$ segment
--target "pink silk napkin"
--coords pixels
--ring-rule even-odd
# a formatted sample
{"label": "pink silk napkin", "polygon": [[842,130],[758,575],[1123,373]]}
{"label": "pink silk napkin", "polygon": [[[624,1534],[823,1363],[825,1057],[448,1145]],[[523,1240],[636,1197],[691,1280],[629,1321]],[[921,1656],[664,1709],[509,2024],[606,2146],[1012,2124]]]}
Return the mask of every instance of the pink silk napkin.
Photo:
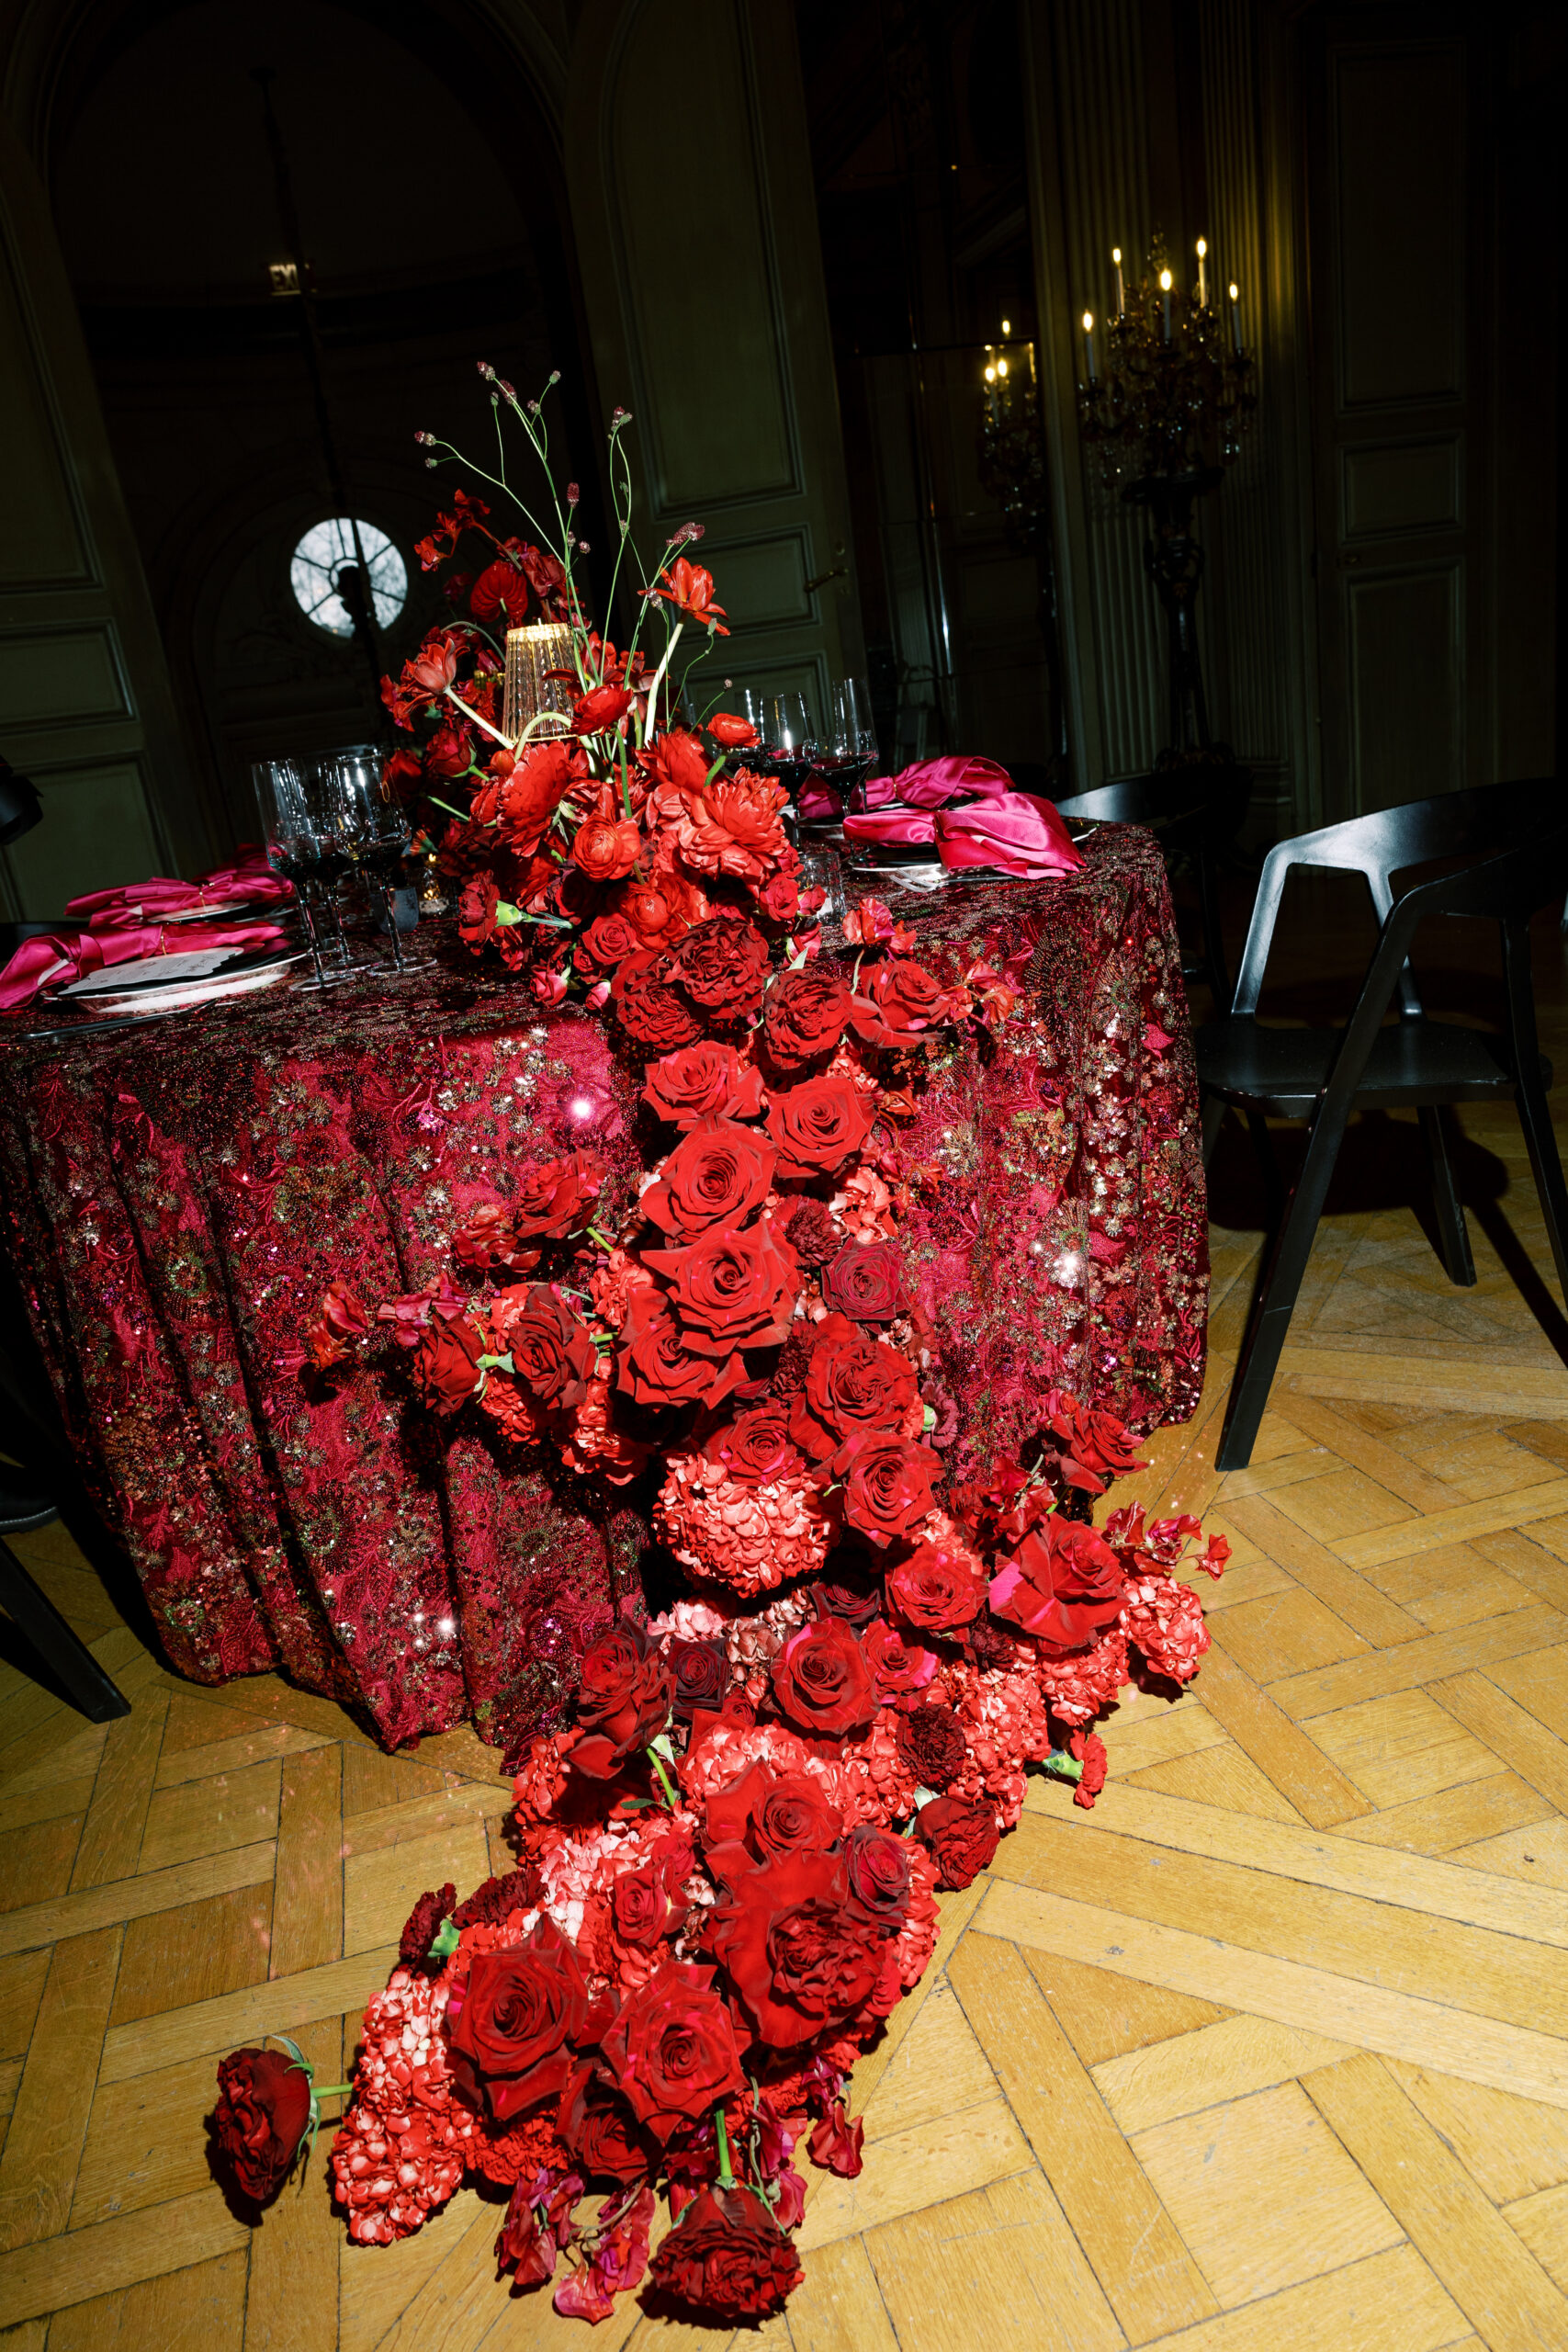
{"label": "pink silk napkin", "polygon": [[978,755],[947,755],[908,765],[897,775],[868,778],[863,789],[863,805],[867,812],[894,807],[932,810],[964,795],[1006,796],[1012,783],[1009,773],[995,762]]}
{"label": "pink silk napkin", "polygon": [[942,809],[934,818],[936,842],[943,864],[951,868],[993,866],[1016,876],[1033,877],[1076,872],[1083,864],[1053,803],[1044,797],[1010,792],[954,809]]}
{"label": "pink silk napkin", "polygon": [[23,942],[0,973],[0,1012],[17,1011],[33,1002],[42,989],[52,989],[96,971],[150,956],[180,954],[220,946],[253,947],[274,944],[285,935],[281,925],[272,922],[243,922],[235,924],[200,923],[107,928],[68,935],[40,935]]}
{"label": "pink silk napkin", "polygon": [[162,877],[85,894],[69,902],[64,911],[69,919],[85,922],[95,931],[243,901],[249,905],[278,905],[293,899],[293,886],[271,870],[260,851],[244,844],[236,862],[198,877],[194,883]]}

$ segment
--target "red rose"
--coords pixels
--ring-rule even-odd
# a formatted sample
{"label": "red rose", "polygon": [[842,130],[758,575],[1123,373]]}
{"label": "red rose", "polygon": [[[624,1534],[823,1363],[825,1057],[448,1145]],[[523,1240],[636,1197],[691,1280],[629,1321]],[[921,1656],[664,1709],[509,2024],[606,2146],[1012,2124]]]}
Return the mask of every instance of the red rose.
{"label": "red rose", "polygon": [[561,2096],[556,2128],[585,2179],[609,2179],[629,2188],[647,2177],[654,2163],[654,2150],[627,2105],[613,2085],[605,2081],[594,2064],[584,2062],[575,2068]]}
{"label": "red rose", "polygon": [[722,1464],[728,1476],[743,1485],[762,1485],[783,1478],[797,1476],[804,1465],[790,1435],[786,1415],[780,1406],[765,1405],[739,1417],[733,1423],[711,1435],[703,1450],[705,1459]]}
{"label": "red rose", "polygon": [[755,725],[747,718],[723,712],[715,712],[707,720],[706,729],[715,742],[727,749],[755,747],[760,741]]}
{"label": "red rose", "polygon": [[479,1356],[485,1351],[485,1334],[467,1315],[461,1315],[451,1319],[433,1318],[424,1328],[412,1359],[411,1374],[423,1402],[444,1418],[454,1414],[474,1395],[483,1377],[479,1368]]}
{"label": "red rose", "polygon": [[643,840],[637,824],[632,820],[592,817],[581,825],[573,841],[571,857],[576,865],[593,881],[608,884],[624,878],[633,871]]}
{"label": "red rose", "polygon": [[515,1378],[550,1412],[564,1412],[581,1403],[596,1368],[596,1350],[586,1327],[547,1284],[537,1283],[504,1289],[491,1301],[490,1315],[495,1344],[491,1352],[512,1355]]}
{"label": "red rose", "polygon": [[219,2063],[219,2098],[214,2116],[214,2132],[218,2150],[243,2194],[256,2203],[264,2203],[276,2192],[290,2170],[310,2120],[310,2077],[293,2059],[279,2052],[247,2047],[231,2053]]}
{"label": "red rose", "polygon": [[658,1115],[684,1129],[705,1118],[751,1119],[761,1115],[764,1101],[761,1075],[753,1065],[740,1063],[733,1046],[705,1041],[665,1057],[649,1069],[642,1096]]}
{"label": "red rose", "polygon": [[895,1350],[871,1337],[843,1315],[834,1313],[815,1326],[811,1335],[814,1341],[804,1388],[792,1402],[790,1427],[796,1442],[815,1460],[828,1459],[849,1437],[873,1430],[902,1429],[917,1394],[913,1365]]}
{"label": "red rose", "polygon": [[868,1625],[863,1637],[863,1653],[871,1668],[874,1690],[881,1705],[897,1707],[917,1703],[935,1675],[937,1654],[879,1619]]}
{"label": "red rose", "polygon": [[922,1538],[907,1558],[886,1575],[886,1594],[889,1606],[908,1624],[937,1634],[953,1634],[973,1621],[986,1603],[987,1590],[984,1565],[956,1536]]}
{"label": "red rose", "polygon": [[312,1363],[319,1371],[328,1370],[350,1357],[355,1342],[370,1330],[369,1315],[362,1303],[342,1279],[333,1279],[322,1295],[316,1318],[306,1327],[306,1339]]}
{"label": "red rose", "polygon": [[818,1782],[807,1776],[779,1773],[761,1760],[736,1781],[707,1797],[704,1834],[709,1849],[731,1845],[742,1845],[754,1861],[766,1862],[795,1850],[826,1852],[843,1837],[842,1815],[823,1797]]}
{"label": "red rose", "polygon": [[635,1950],[650,1951],[662,1939],[670,1921],[671,1905],[663,1873],[653,1860],[637,1871],[622,1871],[615,1881],[610,1902],[615,1937],[620,1943]]}
{"label": "red rose", "polygon": [[767,941],[751,922],[730,916],[715,914],[685,933],[670,954],[670,977],[716,1022],[729,1022],[751,1018],[760,1007],[770,956]]}
{"label": "red rose", "polygon": [[522,1945],[472,1955],[460,2005],[455,1996],[449,2007],[451,2064],[457,2084],[473,2103],[500,2123],[564,2089],[578,2053],[596,2044],[611,2016],[607,2001],[594,2002],[572,1947],[547,1916],[541,1917]]}
{"label": "red rose", "polygon": [[862,1149],[875,1120],[875,1097],[859,1092],[846,1079],[818,1078],[771,1096],[767,1127],[779,1149],[777,1174],[781,1179],[802,1181],[836,1174],[848,1159]]}
{"label": "red rose", "polygon": [[794,2245],[781,2230],[766,2200],[750,2188],[705,2188],[691,2200],[653,2256],[649,2276],[652,2286],[688,2306],[706,2322],[732,2323],[778,2312],[803,2274]]}
{"label": "red rose", "polygon": [[628,1998],[604,2044],[605,2060],[639,2122],[663,2143],[681,2127],[703,2118],[745,2083],[732,2019],[726,2003],[712,1990],[715,1970],[667,1960],[643,1987]]}
{"label": "red rose", "polygon": [[488,1202],[472,1208],[462,1225],[454,1229],[451,1238],[452,1252],[458,1264],[479,1273],[499,1266],[518,1273],[529,1271],[538,1262],[539,1251],[519,1247],[510,1210],[503,1203]]}
{"label": "red rose", "polygon": [[777,1066],[787,1069],[831,1054],[836,1048],[850,1015],[851,996],[843,978],[834,967],[817,962],[782,974],[770,988],[764,1004],[763,1032],[769,1054]]}
{"label": "red rose", "polygon": [[623,911],[614,910],[598,915],[581,933],[574,956],[580,969],[589,965],[603,971],[613,971],[642,946],[639,936]]}
{"label": "red rose", "polygon": [[867,1662],[852,1631],[840,1619],[815,1619],[795,1631],[774,1659],[771,1674],[775,1700],[789,1721],[807,1735],[834,1738],[866,1728],[875,1715],[877,1703]]}
{"label": "red rose", "polygon": [[544,1163],[525,1162],[512,1212],[514,1229],[520,1239],[560,1238],[583,1229],[592,1220],[606,1171],[604,1162],[589,1152],[575,1151]]}
{"label": "red rose", "polygon": [[645,1747],[664,1728],[669,1717],[672,1688],[669,1671],[657,1652],[649,1652],[639,1630],[624,1623],[598,1638],[585,1653],[581,1666],[576,1713],[584,1734],[570,1750],[571,1764],[591,1778],[613,1778],[631,1754]]}
{"label": "red rose", "polygon": [[1019,1625],[1060,1651],[1087,1647],[1121,1612],[1125,1573],[1117,1555],[1092,1528],[1053,1515],[1040,1527],[1029,1531],[1012,1556],[991,1579],[988,1598],[992,1612]]}
{"label": "red rose", "polygon": [[970,1804],[946,1796],[933,1800],[919,1809],[915,1823],[916,1831],[931,1853],[939,1869],[938,1886],[946,1892],[964,1889],[994,1859],[1000,1838],[993,1804],[987,1801]]}
{"label": "red rose", "polygon": [[869,1042],[885,1046],[908,1047],[918,1044],[934,1027],[947,1021],[962,1005],[962,996],[954,996],[920,965],[905,958],[893,958],[861,975],[863,993],[854,999],[852,1016],[856,1032]]}
{"label": "red rose", "polygon": [[684,996],[664,976],[669,959],[669,950],[645,950],[621,963],[611,988],[611,999],[628,1036],[662,1053],[694,1043],[702,1035],[703,1023]]}
{"label": "red rose", "polygon": [[776,1155],[773,1148],[752,1131],[730,1120],[707,1118],[694,1125],[666,1159],[656,1181],[641,1194],[642,1211],[668,1235],[677,1241],[693,1241],[715,1226],[741,1227],[761,1208],[771,1186]]}
{"label": "red rose", "polygon": [[678,1718],[688,1721],[694,1712],[718,1708],[728,1685],[729,1670],[724,1644],[716,1639],[671,1640],[664,1648],[664,1658],[673,1679],[673,1711]]}
{"label": "red rose", "polygon": [[842,1855],[794,1851],[760,1868],[739,1870],[708,1917],[707,1936],[761,2041],[770,2048],[792,2049],[835,2030],[862,2008],[877,1984],[885,1954],[886,1930],[852,1903],[846,1866]]}
{"label": "red rose", "polygon": [[1052,1390],[1044,1400],[1044,1434],[1055,1442],[1054,1448],[1065,1484],[1092,1494],[1102,1493],[1111,1480],[1148,1465],[1136,1458],[1136,1447],[1122,1419],[1109,1411],[1089,1409],[1061,1391]]}
{"label": "red rose", "polygon": [[820,1277],[824,1303],[859,1322],[886,1323],[894,1319],[907,1306],[904,1262],[897,1243],[883,1239],[864,1240],[850,1238]]}
{"label": "red rose", "polygon": [[499,892],[493,876],[487,872],[471,876],[461,887],[457,906],[457,926],[460,937],[470,946],[480,946],[495,933]]}
{"label": "red rose", "polygon": [[909,1851],[905,1840],[870,1823],[862,1823],[852,1833],[844,1856],[851,1899],[888,1933],[897,1933],[908,1910],[910,1883]]}
{"label": "red rose", "polygon": [[897,1439],[871,1436],[859,1444],[848,1464],[842,1495],[845,1522],[862,1532],[880,1549],[894,1538],[909,1535],[932,1508],[934,1483],[941,1471],[936,1457],[927,1449]]}
{"label": "red rose", "polygon": [[[758,910],[768,922],[780,925],[793,925],[800,910],[801,901],[798,873],[789,870],[781,870],[773,874],[757,894]],[[820,894],[814,903],[820,905]]]}
{"label": "red rose", "polygon": [[688,1349],[696,1353],[726,1362],[738,1349],[774,1345],[785,1337],[792,1318],[799,1275],[792,1257],[777,1245],[767,1224],[739,1232],[731,1227],[715,1227],[684,1250],[645,1250],[642,1262],[671,1282],[671,1299]]}
{"label": "red rose", "polygon": [[426,777],[440,782],[449,782],[466,774],[472,762],[472,735],[468,725],[458,723],[441,727],[430,740],[424,750],[423,762]]}
{"label": "red rose", "polygon": [[694,1351],[682,1327],[660,1294],[638,1289],[629,1299],[616,1355],[616,1386],[637,1404],[653,1407],[680,1406],[700,1401],[715,1406],[748,1377],[739,1353],[718,1359]]}

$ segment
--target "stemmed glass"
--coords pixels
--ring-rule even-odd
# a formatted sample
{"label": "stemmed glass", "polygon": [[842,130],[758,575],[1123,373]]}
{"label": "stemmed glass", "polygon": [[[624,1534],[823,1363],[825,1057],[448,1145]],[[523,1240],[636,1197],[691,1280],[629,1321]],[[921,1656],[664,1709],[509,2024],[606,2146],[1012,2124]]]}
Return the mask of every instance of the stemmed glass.
{"label": "stemmed glass", "polygon": [[[322,988],[347,975],[347,950],[333,900],[333,888],[349,863],[321,797],[319,760],[294,758],[254,763],[251,770],[268,864],[293,886],[315,977],[303,986]],[[323,963],[322,945],[339,967],[330,975]]]}
{"label": "stemmed glass", "polygon": [[849,805],[876,764],[878,750],[868,687],[863,680],[851,678],[834,683],[829,689],[828,723],[821,734],[815,773]]}
{"label": "stemmed glass", "polygon": [[774,777],[786,784],[793,803],[797,803],[800,788],[813,769],[817,735],[804,695],[795,691],[772,693],[752,688],[732,689],[726,698],[727,706],[750,721],[759,738],[757,746],[738,753],[738,759],[751,771]]}
{"label": "stemmed glass", "polygon": [[395,903],[400,868],[409,846],[409,830],[405,811],[383,791],[381,754],[372,746],[359,746],[330,756],[321,763],[322,797],[349,867],[364,876],[367,892],[378,891],[384,904],[395,967],[404,970]]}

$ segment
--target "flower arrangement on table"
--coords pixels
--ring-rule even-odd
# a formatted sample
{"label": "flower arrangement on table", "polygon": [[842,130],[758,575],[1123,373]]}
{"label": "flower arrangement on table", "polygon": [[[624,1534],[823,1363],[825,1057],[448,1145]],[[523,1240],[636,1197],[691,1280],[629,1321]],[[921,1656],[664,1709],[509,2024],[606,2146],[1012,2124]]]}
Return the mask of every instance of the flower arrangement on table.
{"label": "flower arrangement on table", "polygon": [[[850,914],[844,959],[823,957],[781,820],[782,793],[656,718],[681,631],[720,626],[711,581],[669,548],[647,600],[674,612],[658,665],[614,654],[576,615],[569,492],[558,556],[505,542],[469,594],[523,610],[514,575],[574,623],[581,691],[570,729],[491,755],[445,854],[470,862],[462,921],[475,945],[493,941],[547,1000],[575,989],[615,1025],[658,1140],[635,1198],[586,1150],[497,1171],[493,1197],[467,1204],[442,1277],[414,1295],[372,1303],[334,1281],[303,1339],[311,1380],[380,1347],[435,1416],[478,1413],[514,1445],[547,1447],[583,1478],[647,1483],[654,1534],[684,1576],[657,1614],[628,1606],[585,1653],[572,1721],[532,1735],[515,1757],[514,1869],[461,1899],[450,1883],[420,1898],[387,1989],[374,1998],[330,2169],[355,2240],[387,2244],[418,2228],[468,2177],[511,2189],[496,2255],[520,2289],[554,2280],[557,2309],[596,2321],[640,2282],[698,2318],[728,2324],[777,2310],[799,2277],[800,2154],[845,2177],[860,2171],[863,2126],[845,2109],[848,2072],[932,1959],[940,1892],[967,1886],[1019,1817],[1031,1764],[1064,1777],[1090,1805],[1106,1770],[1095,1723],[1131,1679],[1170,1690],[1190,1679],[1208,1641],[1197,1596],[1175,1573],[1202,1538],[1196,1521],[1121,1508],[1094,1528],[1093,1500],[1138,1464],[1125,1427],[1059,1392],[1042,1396],[1035,1442],[971,1477],[948,1471],[959,1420],[905,1277],[898,1215],[942,1170],[914,1164],[902,1137],[932,1064],[1010,1016],[1015,990],[983,956],[946,969],[873,900]],[[420,780],[474,753],[499,667],[481,650],[461,687],[452,643],[411,663],[393,701],[447,706],[426,739]],[[1195,1564],[1217,1576],[1227,1547],[1215,1538]],[[230,2136],[271,2147],[254,2115]],[[654,2245],[660,2192],[671,2222]]]}

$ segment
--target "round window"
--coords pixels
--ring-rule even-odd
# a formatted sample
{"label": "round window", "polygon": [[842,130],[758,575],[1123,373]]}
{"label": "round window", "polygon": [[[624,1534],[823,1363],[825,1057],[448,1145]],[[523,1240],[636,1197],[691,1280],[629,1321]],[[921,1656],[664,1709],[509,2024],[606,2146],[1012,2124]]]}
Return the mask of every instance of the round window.
{"label": "round window", "polygon": [[339,576],[345,567],[357,567],[362,554],[368,575],[377,627],[385,630],[397,619],[407,599],[408,575],[401,554],[384,532],[367,523],[337,516],[313,525],[299,541],[290,562],[290,584],[301,612],[315,625],[339,639],[352,638],[354,627],[350,610],[340,590]]}

